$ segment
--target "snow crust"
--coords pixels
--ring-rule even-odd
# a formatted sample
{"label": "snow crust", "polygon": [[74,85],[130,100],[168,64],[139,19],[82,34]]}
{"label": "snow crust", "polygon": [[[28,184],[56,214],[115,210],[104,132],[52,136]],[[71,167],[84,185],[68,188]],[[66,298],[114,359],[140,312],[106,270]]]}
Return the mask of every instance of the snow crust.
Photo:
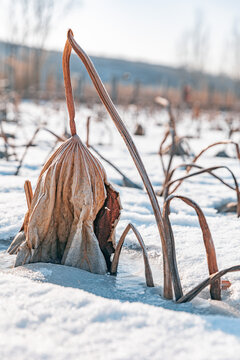
{"label": "snow crust", "polygon": [[[7,247],[21,226],[26,208],[23,186],[25,180],[30,179],[34,188],[42,165],[48,156],[55,138],[43,131],[38,134],[35,142],[37,146],[30,148],[19,175],[13,175],[18,163],[14,161],[0,161],[0,294],[0,359],[141,359],[240,359],[240,273],[226,275],[233,285],[223,293],[223,302],[210,301],[208,288],[190,303],[179,305],[162,298],[162,261],[160,240],[149,200],[144,190],[121,187],[121,176],[107,164],[102,161],[110,180],[120,193],[123,209],[116,236],[118,240],[128,222],[132,222],[139,230],[147,247],[154,276],[155,288],[147,288],[145,284],[142,256],[133,234],[129,233],[124,248],[117,277],[96,275],[71,267],[41,263],[12,268],[14,257],[6,254]],[[192,178],[182,184],[177,193],[190,197],[202,207],[212,233],[217,255],[219,269],[239,264],[239,220],[235,214],[218,214],[215,208],[226,201],[236,201],[236,194],[207,174]],[[201,234],[195,212],[179,200],[174,200],[171,206],[171,219],[175,236],[178,264],[184,293],[208,276],[207,266]],[[100,123],[96,118],[102,108],[89,109],[83,108],[77,113],[78,135],[85,141],[85,123],[87,115],[92,114],[90,142],[103,155],[113,162],[133,181],[141,185],[141,180],[122,140],[107,116]],[[167,116],[164,112],[153,114],[142,112],[137,115],[134,108],[128,110],[120,109],[128,129],[133,130],[136,119],[146,127],[147,136],[134,138],[155,189],[160,189],[163,176],[157,151],[164,132]],[[55,108],[47,104],[37,106],[31,103],[22,103],[21,108],[21,117],[24,127],[13,129],[15,125],[9,124],[5,131],[16,131],[18,144],[27,143],[35,130],[36,124],[42,121],[60,136],[63,132],[66,120],[65,107]],[[212,142],[226,139],[226,132],[213,129],[214,122],[203,121],[201,137],[188,140],[195,153]],[[225,148],[220,146],[206,153],[198,163],[203,166],[224,165],[229,166],[239,180],[239,163],[235,157],[234,148],[229,145],[226,150],[233,158],[224,159],[214,157],[216,152]],[[196,135],[196,126],[186,113],[179,129],[179,135]],[[223,169],[217,172],[226,182],[233,184],[230,174]],[[225,115],[220,114],[215,123],[220,125]],[[178,170],[178,176],[184,174],[184,170]],[[183,163],[179,157],[174,163]],[[163,201],[159,197],[160,207]],[[23,149],[19,148],[19,156]]]}

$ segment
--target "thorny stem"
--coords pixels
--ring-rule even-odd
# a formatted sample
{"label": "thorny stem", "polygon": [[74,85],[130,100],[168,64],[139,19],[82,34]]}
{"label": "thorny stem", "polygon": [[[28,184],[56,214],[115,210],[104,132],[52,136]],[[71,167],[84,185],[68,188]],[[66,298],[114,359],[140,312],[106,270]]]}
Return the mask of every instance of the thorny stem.
{"label": "thorny stem", "polygon": [[136,228],[130,223],[129,223],[122,234],[116,248],[111,266],[111,274],[114,275],[117,273],[118,264],[121,251],[124,241],[129,231],[132,230],[137,238],[138,241],[142,249],[144,262],[146,283],[148,287],[154,287],[154,285],[151,268],[150,266],[146,248],[143,240],[140,234]]}
{"label": "thorny stem", "polygon": [[[93,64],[88,56],[84,51],[77,43],[74,38],[71,29],[68,32],[68,39],[71,45],[77,54],[84,64],[89,74],[98,93],[101,100],[105,106],[114,123],[122,137],[131,155],[141,177],[144,184],[152,206],[158,228],[162,244],[163,257],[168,265],[166,243],[166,238],[164,230],[164,226],[161,211],[155,194],[153,188],[146,171],[139,154],[133,141],[120,116],[117,111],[100,78]],[[164,287],[164,294],[167,298],[171,297],[172,288],[171,281],[170,273],[167,265],[167,282]]]}

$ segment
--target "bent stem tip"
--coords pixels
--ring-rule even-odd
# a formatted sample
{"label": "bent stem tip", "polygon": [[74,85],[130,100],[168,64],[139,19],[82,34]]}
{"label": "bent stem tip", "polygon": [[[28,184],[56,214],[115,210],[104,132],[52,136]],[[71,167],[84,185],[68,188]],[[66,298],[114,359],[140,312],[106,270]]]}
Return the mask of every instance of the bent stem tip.
{"label": "bent stem tip", "polygon": [[[71,134],[72,136],[76,135],[75,113],[75,108],[74,104],[73,93],[71,84],[70,71],[70,58],[72,47],[69,42],[70,41],[66,40],[62,59],[63,75],[64,79],[65,93],[68,111],[69,115],[70,125]],[[73,34],[71,30],[68,31],[72,36]]]}

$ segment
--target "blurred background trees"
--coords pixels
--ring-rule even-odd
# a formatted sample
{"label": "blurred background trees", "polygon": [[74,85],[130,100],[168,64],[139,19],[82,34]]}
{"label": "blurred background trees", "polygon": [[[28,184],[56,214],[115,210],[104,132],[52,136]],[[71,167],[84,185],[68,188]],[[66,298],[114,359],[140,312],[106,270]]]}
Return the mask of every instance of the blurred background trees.
{"label": "blurred background trees", "polygon": [[[178,67],[152,64],[100,57],[93,57],[94,63],[116,103],[140,105],[154,105],[154,99],[158,94],[168,97],[174,105],[179,106],[184,103],[188,108],[197,105],[202,107],[226,109],[230,108],[234,105],[237,110],[239,106],[240,92],[240,22],[236,20],[233,24],[232,32],[229,39],[228,50],[224,52],[222,62],[222,70],[225,66],[226,58],[231,59],[231,75],[207,73],[208,69],[208,64],[214,44],[211,32],[210,24],[208,24],[202,11],[193,11],[192,23],[186,22],[185,31],[179,34],[176,56],[178,60]],[[51,51],[46,49],[46,44],[49,37],[67,14],[74,14],[75,9],[81,13],[83,0],[59,0],[10,0],[5,2],[4,10],[7,20],[7,38],[0,42],[0,88],[2,92],[7,91],[15,92],[20,98],[46,99],[63,98],[64,94],[61,63],[61,51]],[[73,55],[71,60],[72,78],[76,99],[89,102],[97,101],[97,97],[79,60]],[[170,18],[168,26],[175,27]],[[161,52],[161,44],[154,43],[153,46],[159,47]],[[99,28],[103,22],[99,17]],[[118,20],[115,27],[119,26]],[[92,37],[97,35],[93,32]],[[112,44],[108,43],[110,49]]]}

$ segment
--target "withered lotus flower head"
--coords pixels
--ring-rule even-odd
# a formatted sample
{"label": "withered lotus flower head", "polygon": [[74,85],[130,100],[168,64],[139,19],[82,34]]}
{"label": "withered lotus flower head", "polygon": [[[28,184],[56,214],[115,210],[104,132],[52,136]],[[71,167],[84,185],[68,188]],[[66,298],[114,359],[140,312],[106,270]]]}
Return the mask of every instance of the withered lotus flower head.
{"label": "withered lotus flower head", "polygon": [[17,252],[17,256],[15,266],[36,262],[44,262],[59,263],[80,268],[94,273],[103,274],[110,270],[111,263],[110,259],[115,247],[114,233],[120,214],[121,205],[120,204],[119,195],[107,181],[105,170],[101,164],[82,142],[77,134],[74,118],[75,114],[70,77],[69,62],[71,51],[71,46],[67,39],[63,55],[63,69],[67,103],[70,119],[71,137],[58,148],[42,168],[23,227],[9,248],[10,253]]}

